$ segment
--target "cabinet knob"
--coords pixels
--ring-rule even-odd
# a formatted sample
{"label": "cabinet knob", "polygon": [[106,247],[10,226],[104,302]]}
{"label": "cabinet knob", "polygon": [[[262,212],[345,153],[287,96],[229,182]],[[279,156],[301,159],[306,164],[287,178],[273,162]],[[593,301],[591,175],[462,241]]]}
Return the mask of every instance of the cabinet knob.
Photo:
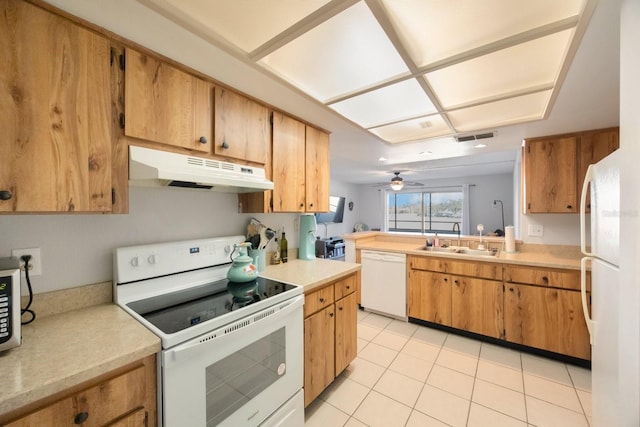
{"label": "cabinet knob", "polygon": [[303,208],[304,207],[304,203],[300,203],[300,208]]}
{"label": "cabinet knob", "polygon": [[0,200],[9,200],[12,198],[12,194],[10,191],[6,190],[1,190],[0,193]]}
{"label": "cabinet knob", "polygon": [[347,284],[346,289],[349,290],[350,288],[349,284],[348,286]]}
{"label": "cabinet knob", "polygon": [[227,149],[229,148],[229,144],[225,141],[223,141],[223,143],[221,145],[223,149]]}
{"label": "cabinet knob", "polygon": [[448,282],[448,278],[444,278],[444,280],[443,278],[444,282]]}
{"label": "cabinet knob", "polygon": [[333,311],[332,313],[331,311],[329,314],[329,317],[333,317],[334,315]]}
{"label": "cabinet knob", "polygon": [[320,303],[324,303],[325,299],[323,298],[321,298],[319,299]]}
{"label": "cabinet knob", "polygon": [[87,412],[79,412],[74,418],[74,424],[78,425],[83,423],[88,419],[89,415]]}
{"label": "cabinet knob", "polygon": [[199,142],[202,144],[207,144],[208,141],[206,137],[205,136],[201,136],[199,139]]}
{"label": "cabinet knob", "polygon": [[542,279],[542,280],[544,284],[548,284],[549,280],[547,276],[543,276]]}
{"label": "cabinet knob", "polygon": [[457,280],[454,280],[454,283],[457,285],[459,285],[459,280],[455,279]]}
{"label": "cabinet knob", "polygon": [[343,307],[338,307],[338,308],[341,312],[343,309]]}
{"label": "cabinet knob", "polygon": [[567,209],[572,209],[572,205],[567,205]]}
{"label": "cabinet knob", "polygon": [[313,207],[313,203],[309,203],[311,204],[308,206]]}

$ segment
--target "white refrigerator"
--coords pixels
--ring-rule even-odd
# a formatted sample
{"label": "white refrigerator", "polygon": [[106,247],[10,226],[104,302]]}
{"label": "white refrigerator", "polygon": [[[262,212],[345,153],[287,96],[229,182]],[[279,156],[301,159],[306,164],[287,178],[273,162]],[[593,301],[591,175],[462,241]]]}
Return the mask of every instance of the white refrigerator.
{"label": "white refrigerator", "polygon": [[[624,351],[625,341],[620,335],[619,319],[620,291],[620,149],[596,164],[589,166],[582,190],[580,217],[581,226],[582,274],[582,297],[583,309],[591,340],[592,350],[592,411],[594,426],[622,426],[621,418],[620,391],[620,375],[624,373],[619,361],[620,352]],[[590,247],[588,242],[587,227],[586,198],[589,186],[591,195],[590,210]],[[589,313],[586,272],[591,266],[591,307]]]}

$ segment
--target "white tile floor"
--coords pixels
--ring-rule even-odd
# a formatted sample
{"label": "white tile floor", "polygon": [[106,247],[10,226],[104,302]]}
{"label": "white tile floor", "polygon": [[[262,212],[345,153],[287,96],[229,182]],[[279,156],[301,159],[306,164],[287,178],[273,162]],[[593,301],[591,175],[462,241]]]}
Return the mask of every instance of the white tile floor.
{"label": "white tile floor", "polygon": [[375,314],[358,311],[358,356],[327,390],[306,409],[305,427],[368,426],[394,427],[469,426],[487,427],[516,426],[528,426],[589,427],[591,419],[591,378],[589,370],[444,332],[392,319]]}

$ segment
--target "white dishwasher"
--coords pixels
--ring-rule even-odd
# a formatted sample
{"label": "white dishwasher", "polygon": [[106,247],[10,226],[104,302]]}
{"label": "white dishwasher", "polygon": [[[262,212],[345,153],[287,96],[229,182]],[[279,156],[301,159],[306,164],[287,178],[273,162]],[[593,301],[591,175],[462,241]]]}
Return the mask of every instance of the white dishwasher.
{"label": "white dishwasher", "polygon": [[388,315],[405,320],[407,319],[406,306],[406,254],[361,250],[361,305],[368,310]]}

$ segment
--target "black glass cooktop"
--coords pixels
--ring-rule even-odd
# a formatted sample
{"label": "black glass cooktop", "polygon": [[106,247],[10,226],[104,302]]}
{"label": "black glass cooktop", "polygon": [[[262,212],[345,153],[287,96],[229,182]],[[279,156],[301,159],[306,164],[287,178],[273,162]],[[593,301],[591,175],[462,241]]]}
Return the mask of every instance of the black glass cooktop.
{"label": "black glass cooktop", "polygon": [[295,288],[295,286],[263,278],[258,278],[252,282],[238,283],[222,280],[177,292],[145,299],[129,303],[127,306],[165,333],[174,333],[249,305],[269,298]]}

